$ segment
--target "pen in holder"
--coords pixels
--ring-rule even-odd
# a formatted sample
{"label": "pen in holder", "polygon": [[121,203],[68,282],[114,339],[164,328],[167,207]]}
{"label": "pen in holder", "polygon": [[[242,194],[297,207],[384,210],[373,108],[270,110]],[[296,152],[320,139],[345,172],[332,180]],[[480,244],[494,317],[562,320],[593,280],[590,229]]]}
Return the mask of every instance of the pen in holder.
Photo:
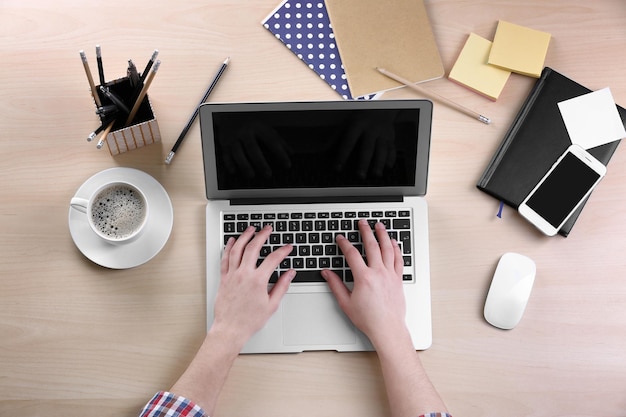
{"label": "pen in holder", "polygon": [[[108,114],[103,111],[99,114],[102,125],[106,128],[110,123],[114,123],[109,131],[102,135],[102,139],[107,146],[111,155],[116,155],[152,144],[160,141],[161,137],[157,121],[147,94],[142,100],[130,124],[126,125],[127,113],[119,109],[115,114]],[[109,94],[105,94],[99,85],[97,90],[102,106],[100,110],[111,104],[116,104],[119,108],[131,102],[135,90],[131,85],[129,77],[125,77],[104,84]],[[125,110],[130,111],[127,105]],[[121,99],[121,103],[115,102]]]}

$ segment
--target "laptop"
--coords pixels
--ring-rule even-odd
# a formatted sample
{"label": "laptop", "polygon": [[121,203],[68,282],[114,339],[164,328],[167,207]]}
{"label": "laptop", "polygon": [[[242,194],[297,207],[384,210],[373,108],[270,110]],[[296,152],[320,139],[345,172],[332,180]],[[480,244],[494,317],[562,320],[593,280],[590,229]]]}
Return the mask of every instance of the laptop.
{"label": "laptop", "polygon": [[372,343],[345,316],[320,273],[321,269],[327,268],[337,272],[350,289],[353,284],[353,276],[335,242],[335,236],[341,233],[362,250],[357,223],[363,217],[373,225],[380,220],[385,224],[391,236],[400,242],[404,260],[403,283],[406,300],[406,321],[416,350],[426,350],[432,343],[428,225],[426,195],[433,104],[427,100],[365,101],[232,103],[206,103],[199,108],[207,200],[206,213],[207,327],[212,325],[214,305],[220,278],[220,261],[226,241],[232,236],[236,237],[251,224],[259,229],[266,224],[273,225],[273,232],[261,251],[259,262],[273,250],[287,243],[293,243],[294,249],[269,279],[268,289],[281,273],[292,267],[298,271],[278,310],[261,330],[250,339],[240,353],[282,353],[318,350],[357,351],[373,351]]}

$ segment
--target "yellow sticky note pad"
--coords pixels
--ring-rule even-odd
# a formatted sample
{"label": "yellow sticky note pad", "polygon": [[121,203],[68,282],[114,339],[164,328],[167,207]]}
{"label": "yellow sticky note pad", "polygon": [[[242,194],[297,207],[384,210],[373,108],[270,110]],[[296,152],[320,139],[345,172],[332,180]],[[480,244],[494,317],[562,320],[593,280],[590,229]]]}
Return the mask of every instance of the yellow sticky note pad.
{"label": "yellow sticky note pad", "polygon": [[448,78],[453,81],[470,89],[494,101],[498,98],[504,87],[510,75],[510,71],[494,66],[488,64],[488,59],[492,46],[492,42],[471,32],[461,52],[449,74]]}
{"label": "yellow sticky note pad", "polygon": [[488,63],[514,72],[533,77],[539,78],[543,69],[546,55],[551,36],[549,33],[528,28],[503,21],[499,21],[489,56]]}

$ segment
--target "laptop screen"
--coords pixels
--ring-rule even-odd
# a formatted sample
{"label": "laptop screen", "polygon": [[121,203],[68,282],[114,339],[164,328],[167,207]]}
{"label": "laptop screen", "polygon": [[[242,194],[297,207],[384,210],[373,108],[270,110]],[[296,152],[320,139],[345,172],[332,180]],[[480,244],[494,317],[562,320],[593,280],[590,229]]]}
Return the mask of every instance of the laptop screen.
{"label": "laptop screen", "polygon": [[432,104],[423,100],[375,101],[288,103],[206,104],[201,107],[201,125],[208,198],[226,198],[263,196],[267,197],[341,195],[389,195],[393,193],[401,195],[424,195],[426,187]]}

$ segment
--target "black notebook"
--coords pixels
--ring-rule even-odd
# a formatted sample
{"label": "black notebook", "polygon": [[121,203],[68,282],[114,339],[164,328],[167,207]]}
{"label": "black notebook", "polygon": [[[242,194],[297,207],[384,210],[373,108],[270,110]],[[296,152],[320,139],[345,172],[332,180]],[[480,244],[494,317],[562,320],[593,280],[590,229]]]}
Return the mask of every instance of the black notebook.
{"label": "black notebook", "polygon": [[[525,101],[494,155],[477,184],[478,188],[516,209],[568,147],[571,142],[557,104],[562,101],[592,92],[592,91],[550,68],[546,67]],[[587,150],[606,166],[620,142],[615,141]],[[571,216],[558,233],[567,237],[586,203],[585,201]],[[626,110],[618,105],[618,109],[622,122],[626,125]]]}

